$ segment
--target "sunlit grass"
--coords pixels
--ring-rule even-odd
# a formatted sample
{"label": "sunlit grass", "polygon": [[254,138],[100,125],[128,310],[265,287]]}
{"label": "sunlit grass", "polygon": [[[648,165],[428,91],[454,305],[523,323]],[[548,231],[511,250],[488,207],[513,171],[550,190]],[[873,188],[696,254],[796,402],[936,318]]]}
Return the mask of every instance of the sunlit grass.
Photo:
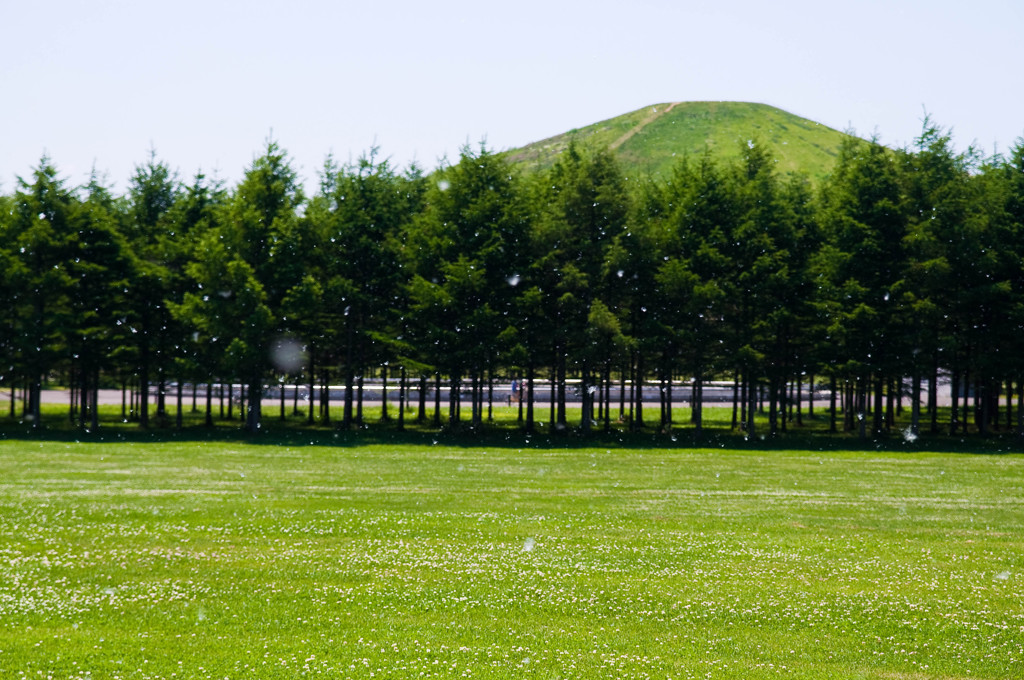
{"label": "sunlit grass", "polygon": [[85,443],[34,441],[0,441],[0,677],[121,678],[359,677],[796,678],[1020,677],[1024,651],[1024,459],[1017,455],[903,454],[779,451],[579,449],[397,445],[303,446],[225,442]]}

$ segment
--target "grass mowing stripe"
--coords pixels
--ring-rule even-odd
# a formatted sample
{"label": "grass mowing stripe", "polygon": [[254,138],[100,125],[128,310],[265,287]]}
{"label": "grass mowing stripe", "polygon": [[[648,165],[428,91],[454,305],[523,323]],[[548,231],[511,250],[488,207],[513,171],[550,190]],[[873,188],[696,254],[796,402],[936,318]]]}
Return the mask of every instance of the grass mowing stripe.
{"label": "grass mowing stripe", "polygon": [[1024,656],[1024,457],[929,453],[590,449],[528,450],[406,445],[274,446],[227,442],[98,443],[2,441],[0,445],[0,675],[73,678],[386,677],[770,678],[1019,677]]}

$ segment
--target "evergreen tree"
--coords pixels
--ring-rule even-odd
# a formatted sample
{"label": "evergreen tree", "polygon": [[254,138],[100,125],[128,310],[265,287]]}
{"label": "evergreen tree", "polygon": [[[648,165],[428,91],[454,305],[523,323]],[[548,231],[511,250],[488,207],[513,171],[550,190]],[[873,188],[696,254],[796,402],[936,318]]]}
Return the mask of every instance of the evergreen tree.
{"label": "evergreen tree", "polygon": [[148,162],[136,167],[129,185],[129,218],[125,231],[139,264],[131,285],[137,293],[130,296],[133,306],[132,315],[135,328],[139,396],[139,423],[144,428],[149,426],[150,386],[155,377],[157,384],[157,415],[162,422],[166,417],[165,397],[167,376],[175,356],[174,345],[180,343],[181,330],[170,314],[167,304],[174,288],[174,274],[170,269],[174,251],[179,241],[166,217],[179,196],[180,188],[177,178],[166,164],[157,160],[155,152],[151,150]]}
{"label": "evergreen tree", "polygon": [[685,159],[678,164],[668,186],[670,206],[669,232],[662,248],[662,262],[658,267],[659,314],[664,362],[670,378],[672,369],[678,365],[693,378],[692,396],[693,422],[698,432],[702,429],[702,407],[703,385],[724,357],[722,351],[725,334],[722,321],[727,310],[725,285],[731,273],[731,263],[727,255],[727,235],[733,228],[737,210],[736,199],[709,152],[705,152],[694,166]]}
{"label": "evergreen tree", "polygon": [[300,284],[295,274],[301,268],[292,261],[296,254],[290,249],[298,227],[297,211],[304,201],[303,193],[286,153],[271,140],[261,156],[255,159],[226,205],[220,222],[200,238],[195,260],[186,270],[196,283],[197,291],[185,293],[182,304],[172,308],[176,315],[193,326],[202,340],[222,344],[225,366],[231,375],[239,377],[246,387],[245,429],[253,433],[260,429],[263,386],[272,366],[270,352],[274,338],[287,331],[283,304],[293,286]]}
{"label": "evergreen tree", "polygon": [[483,147],[476,153],[464,147],[458,164],[445,168],[425,196],[425,208],[408,233],[405,248],[412,275],[410,287],[411,327],[420,346],[428,348],[424,363],[432,363],[451,380],[449,423],[459,421],[463,378],[469,376],[473,406],[472,419],[475,425],[482,420],[482,385],[497,364],[499,339],[508,324],[517,283],[522,270],[528,224],[519,179],[505,160]]}
{"label": "evergreen tree", "polygon": [[891,152],[877,143],[848,138],[841,150],[835,171],[822,190],[822,224],[827,243],[817,256],[816,269],[829,283],[822,289],[832,294],[826,306],[830,315],[827,333],[836,350],[832,360],[851,383],[850,401],[857,403],[847,410],[848,418],[857,412],[862,436],[866,434],[867,394],[874,392],[874,430],[882,429],[882,398],[888,379],[900,379],[903,337],[897,332],[899,292],[906,262],[903,241],[908,229],[896,164]]}
{"label": "evergreen tree", "polygon": [[14,213],[14,205],[13,198],[8,196],[0,196],[0,299],[7,300],[7,304],[0,305],[0,384],[12,391],[11,412],[13,416],[13,392],[17,384],[18,368],[16,364],[15,341],[16,323],[14,301],[16,297],[15,281],[20,275],[15,269],[21,265],[10,247],[13,241],[10,222]]}
{"label": "evergreen tree", "polygon": [[1004,256],[1004,267],[1010,287],[1010,302],[1003,321],[1000,337],[1004,350],[1002,356],[1012,374],[1017,389],[1016,426],[1018,434],[1024,438],[1024,357],[1019,350],[1019,334],[1024,325],[1024,138],[1019,138],[1004,161],[998,165],[998,171],[1004,178],[1006,229],[1000,250]]}
{"label": "evergreen tree", "polygon": [[[198,255],[198,249],[204,235],[216,228],[225,206],[226,194],[220,181],[208,179],[201,171],[195,175],[191,183],[176,193],[174,203],[161,217],[164,228],[159,255],[166,283],[165,290],[167,310],[171,313],[169,323],[174,325],[165,332],[174,331],[173,337],[177,364],[175,368],[180,386],[182,377],[189,377],[194,384],[206,382],[206,425],[212,425],[212,387],[222,364],[224,343],[214,341],[208,336],[201,336],[184,320],[173,314],[173,306],[182,303],[187,292],[198,293],[195,281],[187,274],[187,268]],[[181,406],[179,402],[179,424]]]}
{"label": "evergreen tree", "polygon": [[14,210],[6,233],[16,262],[10,273],[13,296],[10,302],[14,319],[14,347],[16,359],[28,384],[27,415],[37,427],[39,423],[42,385],[47,375],[65,355],[73,279],[68,266],[72,259],[72,241],[75,231],[75,217],[79,200],[74,191],[68,188],[49,158],[43,156],[29,181],[19,178],[14,200]]}
{"label": "evergreen tree", "polygon": [[353,420],[353,400],[362,394],[354,395],[354,381],[370,367],[397,361],[408,364],[409,346],[403,340],[403,309],[407,279],[401,258],[402,236],[419,204],[423,182],[415,169],[407,176],[398,175],[386,160],[379,161],[375,147],[354,166],[338,170],[329,162],[325,170],[320,193],[311,204],[308,214],[319,242],[322,276],[319,281],[307,280],[304,290],[309,304],[295,305],[299,317],[305,313],[299,307],[306,307],[330,322],[335,335],[323,342],[342,366],[345,386],[344,422],[347,427]]}
{"label": "evergreen tree", "polygon": [[69,242],[68,270],[73,284],[70,290],[67,338],[70,362],[77,387],[80,423],[85,425],[87,415],[92,428],[98,427],[98,392],[102,370],[112,369],[116,350],[128,340],[128,284],[137,268],[126,242],[118,227],[117,208],[110,192],[94,173],[86,190],[86,199],[82,201],[74,218],[74,232]]}
{"label": "evergreen tree", "polygon": [[546,312],[552,319],[552,375],[557,391],[556,425],[565,427],[566,373],[570,360],[575,359],[581,378],[580,398],[583,404],[583,427],[589,427],[592,409],[593,366],[603,364],[607,357],[596,354],[586,333],[588,321],[596,303],[608,292],[610,271],[606,264],[608,252],[616,237],[627,231],[631,205],[626,181],[611,150],[601,149],[588,153],[571,143],[549,172],[549,190],[543,198],[545,206],[536,234],[540,258],[535,262],[533,277],[547,296]]}
{"label": "evergreen tree", "polygon": [[[924,349],[923,354],[931,360],[933,386],[937,380],[939,367],[949,369],[953,399],[950,427],[955,432],[968,426],[966,407],[968,393],[982,354],[978,348],[987,342],[995,312],[991,296],[998,284],[997,274],[1000,245],[993,243],[982,204],[982,181],[972,178],[973,152],[958,154],[953,149],[949,134],[926,119],[913,149],[903,153],[904,166],[911,219],[907,242],[912,256],[907,270],[911,278],[909,289],[924,310],[915,321],[920,333],[909,336],[916,349]],[[959,408],[961,394],[964,399],[963,416]]]}
{"label": "evergreen tree", "polygon": [[726,295],[730,309],[724,316],[731,327],[732,347],[743,374],[747,401],[747,430],[753,432],[755,397],[761,377],[765,379],[768,391],[770,432],[774,434],[780,429],[779,410],[785,403],[785,382],[794,374],[793,343],[797,333],[795,299],[797,264],[794,258],[799,239],[795,222],[793,202],[787,200],[766,148],[758,142],[750,141],[743,145],[741,159],[734,168],[733,180],[737,210],[733,229],[728,237],[729,247],[726,251],[734,273],[726,284]]}

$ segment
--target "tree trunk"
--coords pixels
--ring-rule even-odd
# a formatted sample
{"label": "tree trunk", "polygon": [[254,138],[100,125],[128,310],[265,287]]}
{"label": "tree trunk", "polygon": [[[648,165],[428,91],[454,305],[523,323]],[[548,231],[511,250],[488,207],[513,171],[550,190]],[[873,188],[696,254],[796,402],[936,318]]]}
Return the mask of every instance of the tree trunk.
{"label": "tree trunk", "polygon": [[283,380],[279,382],[280,398],[280,419],[282,422],[286,421],[286,407],[285,384]]}
{"label": "tree trunk", "polygon": [[591,428],[590,417],[591,398],[590,391],[590,381],[589,368],[585,362],[582,370],[581,391],[581,404],[582,408],[581,419],[581,430],[584,432],[589,432]]}
{"label": "tree trunk", "polygon": [[323,422],[328,425],[331,421],[330,408],[330,371],[325,369],[321,374],[321,389],[320,393],[321,407],[321,414]]}
{"label": "tree trunk", "polygon": [[634,426],[637,430],[644,428],[643,409],[643,388],[644,378],[642,353],[638,352],[636,360],[636,373],[634,382],[636,387],[636,403],[634,419]]}
{"label": "tree trunk", "polygon": [[434,422],[435,426],[439,427],[441,423],[441,387],[442,385],[440,372],[435,372],[435,387]]}
{"label": "tree trunk", "polygon": [[[977,424],[980,436],[985,436],[988,434],[989,406],[989,386],[987,381],[978,380],[975,393],[976,411],[981,410],[977,415]],[[980,410],[978,407],[980,400]]]}
{"label": "tree trunk", "polygon": [[809,376],[807,400],[808,406],[807,411],[808,419],[815,420],[814,409],[814,395],[815,377],[812,372]]}
{"label": "tree trunk", "polygon": [[962,416],[960,420],[961,427],[963,434],[967,434],[969,430],[970,394],[970,383],[969,354],[968,359],[964,364],[969,367],[965,369],[963,378],[961,382],[963,389],[963,399]]}
{"label": "tree trunk", "polygon": [[564,355],[560,352],[558,360],[557,391],[557,421],[558,425],[563,427],[567,425],[566,406],[566,363]]}
{"label": "tree trunk", "polygon": [[361,373],[356,380],[356,407],[355,422],[358,427],[362,427],[364,422],[363,417],[364,393],[364,377]]}
{"label": "tree trunk", "polygon": [[757,386],[756,381],[752,375],[749,367],[746,372],[746,386],[748,403],[747,406],[747,416],[746,429],[748,437],[753,437],[755,434],[755,414],[757,407]]}
{"label": "tree trunk", "polygon": [[139,406],[139,426],[144,429],[149,427],[148,397],[149,389],[149,371],[151,360],[148,332],[148,315],[144,315],[142,326],[142,336],[140,345],[139,368],[139,388],[140,396],[145,395],[140,399]]}
{"label": "tree trunk", "polygon": [[803,425],[802,413],[803,391],[803,381],[802,376],[798,376],[796,383],[796,423],[798,427]]}
{"label": "tree trunk", "polygon": [[[75,368],[72,364],[68,377],[69,391],[69,399],[68,408],[69,422],[73,427],[75,424],[77,412],[76,405],[77,396],[81,389],[81,384],[84,383],[84,376],[78,377]],[[79,426],[83,427],[84,423],[80,421]]]}
{"label": "tree trunk", "polygon": [[939,430],[938,423],[938,403],[937,399],[938,389],[938,356],[937,352],[933,354],[933,362],[931,375],[929,385],[928,405],[930,420],[930,433],[937,434]]}
{"label": "tree trunk", "polygon": [[354,371],[350,363],[345,368],[345,384],[343,414],[343,425],[344,429],[350,429],[352,425],[353,421],[354,393],[354,379],[355,381]]}
{"label": "tree trunk", "polygon": [[737,369],[734,373],[732,400],[732,406],[731,429],[735,431],[739,424],[739,407],[740,387],[739,372]]}
{"label": "tree trunk", "polygon": [[625,418],[625,407],[626,385],[626,375],[627,371],[620,366],[620,384],[619,417],[619,421],[623,422]]}
{"label": "tree trunk", "polygon": [[[163,427],[167,424],[166,401],[166,375],[164,367],[161,364],[158,368],[158,383],[157,406],[157,410],[158,426]],[[161,360],[162,363],[162,355]]]}
{"label": "tree trunk", "polygon": [[664,431],[667,421],[666,396],[666,381],[664,368],[658,372],[658,399],[660,411],[659,418],[659,428]]}
{"label": "tree trunk", "polygon": [[309,391],[308,396],[309,412],[307,416],[307,424],[311,426],[314,422],[315,400],[315,346],[311,344],[310,353],[309,378]]}
{"label": "tree trunk", "polygon": [[838,387],[836,378],[834,372],[830,377],[830,401],[829,405],[830,417],[830,422],[829,433],[837,433],[837,393]]}
{"label": "tree trunk", "polygon": [[262,382],[259,378],[252,378],[249,383],[248,390],[247,407],[246,430],[250,433],[254,433],[259,432],[261,425],[261,407],[263,387]]}
{"label": "tree trunk", "polygon": [[1017,383],[1017,433],[1019,437],[1024,437],[1024,380],[1019,377]]}
{"label": "tree trunk", "polygon": [[693,423],[697,436],[702,435],[703,429],[703,367],[698,364],[695,370],[691,398],[693,417]]}
{"label": "tree trunk", "polygon": [[606,360],[604,368],[604,377],[605,401],[603,413],[604,421],[604,431],[609,433],[611,429],[610,422],[611,396],[611,364],[610,360]]}
{"label": "tree trunk", "polygon": [[212,383],[208,382],[206,386],[206,406],[205,423],[206,427],[212,427],[213,423],[212,410],[212,394],[213,390]]}
{"label": "tree trunk", "polygon": [[38,375],[31,388],[30,401],[30,412],[32,424],[32,428],[36,429],[41,427],[41,396],[43,380],[41,375]]}
{"label": "tree trunk", "polygon": [[869,378],[863,377],[858,380],[857,387],[857,401],[858,405],[857,410],[858,428],[858,432],[861,439],[867,439],[866,423],[867,419],[867,400],[868,386],[870,382]]}
{"label": "tree trunk", "polygon": [[551,368],[551,372],[549,380],[550,389],[549,398],[550,403],[549,424],[550,431],[553,431],[556,420],[556,408],[557,394],[556,385],[557,367],[553,364]]}
{"label": "tree trunk", "polygon": [[740,408],[739,427],[745,431],[747,427],[748,392],[749,388],[748,379],[747,375],[738,368],[736,378],[740,385],[740,393],[739,400]]}
{"label": "tree trunk", "polygon": [[[76,415],[78,422],[77,424],[80,429],[85,429],[88,404],[88,394],[87,375],[85,369],[80,369],[77,373],[73,371],[72,374],[70,396],[70,405],[71,423],[75,425]],[[76,398],[78,399],[78,407],[76,410]]]}
{"label": "tree trunk", "polygon": [[459,389],[459,379],[453,370],[453,374],[450,378],[449,410],[448,417],[448,421],[449,425],[454,425],[458,420],[458,401],[460,400]]}
{"label": "tree trunk", "polygon": [[[885,421],[885,428],[887,432],[891,430],[895,423],[895,397],[897,390],[897,381],[890,379],[887,384]],[[902,384],[902,377],[898,382]]]}
{"label": "tree trunk", "polygon": [[487,420],[490,424],[494,422],[493,413],[494,391],[494,385],[493,368],[489,366],[487,374],[488,375],[487,382],[487,401],[488,405],[487,412]]}
{"label": "tree trunk", "polygon": [[873,434],[877,436],[882,434],[884,426],[884,412],[883,408],[884,386],[884,379],[877,375],[874,382],[874,397],[873,420]]}
{"label": "tree trunk", "polygon": [[636,380],[635,357],[631,353],[629,367],[628,369],[630,378],[629,387],[629,402],[628,425],[629,432],[635,430],[634,412],[636,397]]}
{"label": "tree trunk", "polygon": [[534,382],[535,382],[534,367],[531,361],[527,366],[527,388],[526,419],[525,426],[526,432],[531,433],[534,431]]}
{"label": "tree trunk", "polygon": [[911,421],[910,432],[915,438],[919,435],[920,429],[920,406],[922,386],[922,379],[919,368],[915,367],[912,379],[912,390]]}
{"label": "tree trunk", "polygon": [[480,385],[477,368],[471,371],[470,381],[471,391],[471,424],[475,429],[481,422],[480,401],[479,397]]}
{"label": "tree trunk", "polygon": [[399,407],[397,428],[400,432],[404,430],[404,420],[406,400],[406,370],[404,366],[400,370],[399,389]]}
{"label": "tree trunk", "polygon": [[418,408],[417,421],[421,423],[426,422],[426,402],[427,378],[425,374],[421,374],[419,382],[418,401]]}
{"label": "tree trunk", "polygon": [[950,434],[954,435],[958,434],[959,426],[959,420],[960,376],[959,372],[954,368],[951,373],[951,396],[950,427]]}

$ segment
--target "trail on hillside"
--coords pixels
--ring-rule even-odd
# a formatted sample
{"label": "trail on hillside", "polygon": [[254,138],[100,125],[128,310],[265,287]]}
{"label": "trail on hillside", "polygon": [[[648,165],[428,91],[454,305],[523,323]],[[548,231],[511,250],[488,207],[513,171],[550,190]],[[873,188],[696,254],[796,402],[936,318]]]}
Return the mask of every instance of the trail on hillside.
{"label": "trail on hillside", "polygon": [[663,111],[654,110],[646,117],[635,126],[610,145],[610,149],[615,150],[653,121],[659,117],[668,113],[680,102],[672,102]]}

